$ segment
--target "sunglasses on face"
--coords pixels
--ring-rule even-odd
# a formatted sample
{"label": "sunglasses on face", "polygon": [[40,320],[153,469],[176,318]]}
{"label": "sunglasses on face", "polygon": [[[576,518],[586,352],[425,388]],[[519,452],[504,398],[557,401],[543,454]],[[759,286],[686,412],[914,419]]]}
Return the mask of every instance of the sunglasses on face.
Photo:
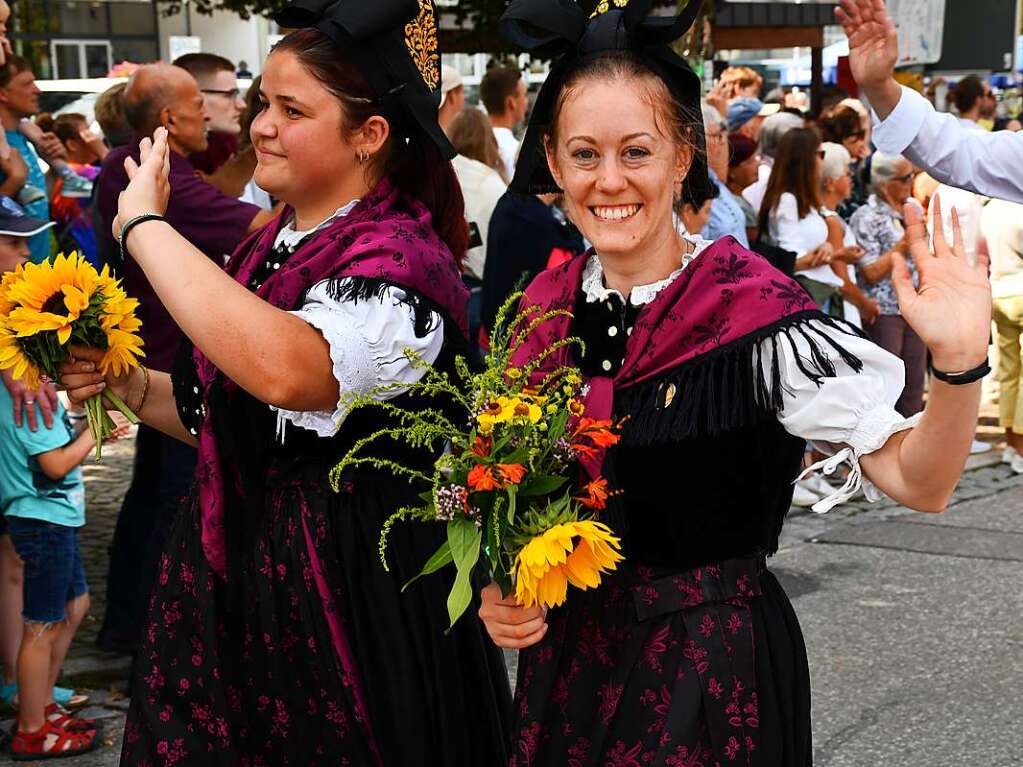
{"label": "sunglasses on face", "polygon": [[914,175],[912,172],[909,173],[902,176],[894,177],[893,181],[894,180],[902,183],[906,183],[912,180]]}

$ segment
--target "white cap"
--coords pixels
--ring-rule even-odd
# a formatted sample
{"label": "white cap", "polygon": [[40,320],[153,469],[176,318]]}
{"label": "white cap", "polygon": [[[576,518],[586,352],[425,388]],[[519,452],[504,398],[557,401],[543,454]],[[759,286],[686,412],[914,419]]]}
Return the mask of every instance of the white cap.
{"label": "white cap", "polygon": [[441,107],[445,103],[447,95],[449,92],[463,85],[463,78],[459,71],[450,65],[444,64],[441,70]]}

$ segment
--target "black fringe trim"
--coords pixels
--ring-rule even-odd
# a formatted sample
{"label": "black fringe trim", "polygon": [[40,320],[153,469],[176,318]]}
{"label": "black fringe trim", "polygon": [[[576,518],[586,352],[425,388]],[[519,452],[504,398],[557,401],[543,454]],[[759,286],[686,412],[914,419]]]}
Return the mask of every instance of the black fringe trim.
{"label": "black fringe trim", "polygon": [[[851,324],[813,310],[792,315],[697,357],[657,377],[616,392],[616,416],[628,418],[622,434],[622,444],[641,445],[675,441],[698,436],[712,436],[753,426],[782,410],[785,390],[782,383],[778,352],[779,343],[788,343],[793,352],[797,352],[796,339],[801,338],[809,346],[809,356],[795,353],[798,368],[819,387],[825,378],[837,376],[831,354],[836,354],[854,371],[861,372],[863,362],[842,346],[838,339],[811,325],[813,320],[841,334],[863,337],[863,333]],[[766,370],[762,346],[770,344],[771,369]]]}
{"label": "black fringe trim", "polygon": [[400,302],[408,307],[413,314],[415,335],[420,339],[435,329],[437,307],[430,301],[414,290],[381,278],[355,277],[338,277],[329,279],[326,286],[327,293],[334,301],[349,301],[353,303],[375,299],[382,303],[387,288],[396,287],[405,292],[406,298]]}

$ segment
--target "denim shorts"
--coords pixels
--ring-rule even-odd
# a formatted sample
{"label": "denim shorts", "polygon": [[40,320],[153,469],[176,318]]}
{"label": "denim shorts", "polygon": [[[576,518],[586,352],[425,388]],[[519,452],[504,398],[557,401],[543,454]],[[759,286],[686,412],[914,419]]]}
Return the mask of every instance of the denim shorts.
{"label": "denim shorts", "polygon": [[66,616],[66,603],[88,592],[78,541],[78,529],[30,518],[10,516],[6,519],[9,533],[16,552],[24,563],[23,617],[26,621],[47,624],[63,621]]}

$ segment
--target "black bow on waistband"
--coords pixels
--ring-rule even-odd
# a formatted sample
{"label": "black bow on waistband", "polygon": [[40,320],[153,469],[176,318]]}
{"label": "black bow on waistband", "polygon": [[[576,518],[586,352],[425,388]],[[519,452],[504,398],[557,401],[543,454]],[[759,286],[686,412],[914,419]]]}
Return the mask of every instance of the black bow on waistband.
{"label": "black bow on waistband", "polygon": [[432,0],[295,0],[272,16],[279,26],[287,28],[315,28],[328,37],[360,70],[380,99],[393,99],[405,108],[416,123],[438,147],[445,158],[451,159],[456,153],[437,122],[440,99],[440,54],[435,9]]}
{"label": "black bow on waistband", "polygon": [[700,0],[691,0],[681,14],[668,16],[650,15],[658,0],[602,0],[591,17],[573,0],[513,0],[499,22],[499,32],[508,41],[538,57],[556,59],[537,97],[520,151],[512,188],[523,193],[544,193],[558,190],[545,160],[543,138],[550,126],[557,97],[571,72],[585,62],[603,54],[619,51],[632,53],[662,78],[674,98],[687,111],[696,134],[696,152],[684,185],[700,199],[712,196],[712,187],[707,170],[704,134],[700,109],[701,85],[699,77],[669,46],[692,26],[701,5]]}

